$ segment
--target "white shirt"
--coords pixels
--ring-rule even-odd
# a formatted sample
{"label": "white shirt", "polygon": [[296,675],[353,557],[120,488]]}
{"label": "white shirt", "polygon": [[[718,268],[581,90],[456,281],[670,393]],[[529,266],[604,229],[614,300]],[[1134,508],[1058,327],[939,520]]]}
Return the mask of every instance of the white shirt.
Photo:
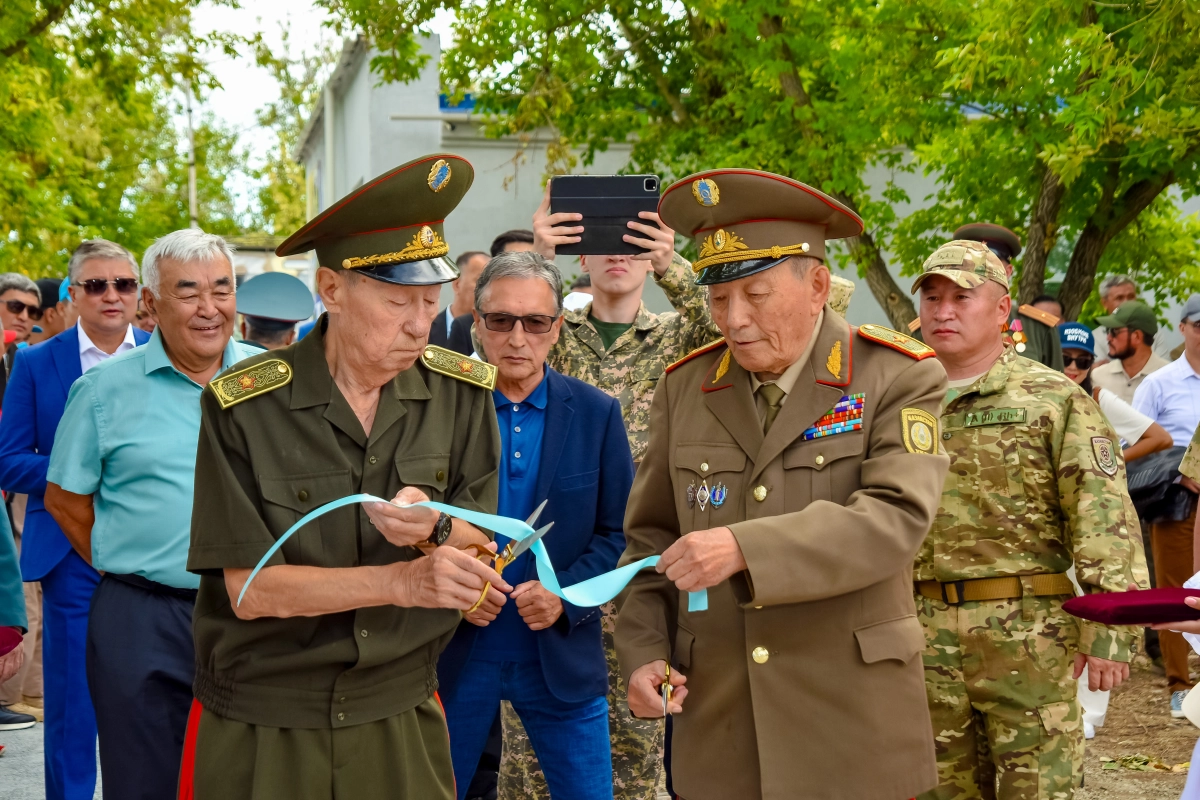
{"label": "white shirt", "polygon": [[1153,422],[1150,418],[1138,411],[1111,391],[1101,387],[1099,394],[1099,404],[1102,412],[1123,442],[1124,447],[1132,446],[1142,437]]}
{"label": "white shirt", "polygon": [[1194,371],[1185,354],[1161,369],[1147,376],[1137,390],[1132,404],[1135,409],[1148,416],[1163,427],[1172,437],[1175,446],[1188,446],[1200,422],[1200,376]]}
{"label": "white shirt", "polygon": [[132,323],[128,326],[123,340],[113,354],[106,353],[95,345],[86,333],[80,321],[76,326],[79,342],[79,351],[81,370],[84,374],[92,367],[116,355],[135,348],[136,344]]}
{"label": "white shirt", "polygon": [[451,309],[451,306],[448,305],[444,311],[446,334],[449,337],[454,319]]}

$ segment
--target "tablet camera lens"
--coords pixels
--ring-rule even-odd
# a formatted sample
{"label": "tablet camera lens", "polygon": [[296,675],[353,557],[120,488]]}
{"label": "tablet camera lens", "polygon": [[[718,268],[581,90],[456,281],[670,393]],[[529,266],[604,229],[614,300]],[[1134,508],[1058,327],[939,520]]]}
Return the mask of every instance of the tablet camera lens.
{"label": "tablet camera lens", "polygon": [[658,192],[658,179],[654,177],[650,177],[645,179],[644,183],[645,191],[650,192]]}

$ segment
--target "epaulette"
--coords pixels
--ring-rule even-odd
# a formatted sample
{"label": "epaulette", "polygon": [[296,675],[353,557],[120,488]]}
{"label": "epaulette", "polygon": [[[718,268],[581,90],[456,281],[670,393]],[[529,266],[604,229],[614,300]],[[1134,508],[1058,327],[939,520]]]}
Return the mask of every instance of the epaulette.
{"label": "epaulette", "polygon": [[422,362],[429,370],[493,391],[496,385],[497,368],[489,363],[462,355],[452,350],[428,344],[422,352]]}
{"label": "epaulette", "polygon": [[858,332],[865,339],[891,348],[918,360],[936,356],[935,351],[923,343],[904,334],[882,326],[871,324],[866,324],[859,327]]}
{"label": "epaulette", "polygon": [[289,364],[279,359],[269,359],[221,376],[210,381],[209,385],[223,410],[249,399],[285,386],[292,381],[293,371]]}
{"label": "epaulette", "polygon": [[692,359],[699,356],[712,351],[725,344],[725,339],[722,338],[694,350],[690,352],[678,360],[666,367],[664,374],[668,374]]}
{"label": "epaulette", "polygon": [[919,317],[915,317],[907,326],[909,333],[914,333],[921,328],[921,321]]}
{"label": "epaulette", "polygon": [[1057,327],[1062,322],[1060,318],[1032,305],[1024,304],[1017,309],[1019,314],[1023,315],[1041,323],[1051,328]]}

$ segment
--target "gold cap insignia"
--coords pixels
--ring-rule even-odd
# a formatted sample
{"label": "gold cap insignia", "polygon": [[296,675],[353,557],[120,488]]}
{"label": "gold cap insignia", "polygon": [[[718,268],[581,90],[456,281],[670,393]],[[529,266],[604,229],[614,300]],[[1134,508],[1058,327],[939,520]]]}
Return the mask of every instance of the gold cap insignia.
{"label": "gold cap insignia", "polygon": [[493,391],[496,383],[497,371],[495,366],[479,360],[463,356],[455,351],[431,345],[427,345],[422,354],[422,362],[429,370]]}
{"label": "gold cap insignia", "polygon": [[414,260],[424,260],[446,255],[449,251],[448,246],[431,226],[425,225],[413,234],[413,238],[402,250],[389,253],[343,259],[342,266],[346,270]]}
{"label": "gold cap insignia", "polygon": [[922,409],[907,407],[902,409],[901,414],[903,439],[906,450],[911,453],[933,455],[937,454],[938,449],[936,439],[938,424],[936,418],[930,413]]}
{"label": "gold cap insignia", "polygon": [[697,202],[702,206],[709,207],[716,206],[720,201],[719,189],[715,181],[709,178],[704,178],[693,181],[692,186],[692,192]]}
{"label": "gold cap insignia", "polygon": [[436,160],[431,168],[427,179],[427,183],[430,189],[436,193],[441,191],[449,183],[452,173],[452,171],[447,161],[443,159]]}
{"label": "gold cap insignia", "polygon": [[293,374],[289,365],[280,359],[271,359],[214,379],[209,385],[223,410],[251,398],[279,388],[291,382]]}

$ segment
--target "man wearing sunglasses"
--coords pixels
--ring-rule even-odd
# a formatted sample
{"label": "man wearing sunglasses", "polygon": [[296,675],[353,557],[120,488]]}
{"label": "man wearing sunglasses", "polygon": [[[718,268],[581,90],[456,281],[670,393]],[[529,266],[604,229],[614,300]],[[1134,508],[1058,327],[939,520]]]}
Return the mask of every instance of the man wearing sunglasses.
{"label": "man wearing sunglasses", "polygon": [[1092,380],[1096,385],[1111,391],[1127,403],[1132,404],[1135,392],[1147,376],[1168,365],[1168,361],[1158,356],[1152,349],[1159,327],[1155,312],[1143,302],[1132,300],[1124,303],[1112,313],[1097,319],[1105,334],[1110,360],[1097,366],[1092,373]]}
{"label": "man wearing sunglasses", "polygon": [[41,581],[43,593],[43,651],[46,789],[49,800],[92,798],[95,789],[97,729],[85,672],[85,651],[89,606],[100,575],[73,549],[56,521],[45,509],[47,472],[57,429],[72,384],[92,366],[146,342],[150,336],[130,325],[136,306],[137,270],[133,255],[119,244],[98,239],[82,242],[69,259],[68,279],[79,321],[56,336],[17,353],[0,420],[0,487],[29,496],[21,553],[22,569],[25,581]]}

